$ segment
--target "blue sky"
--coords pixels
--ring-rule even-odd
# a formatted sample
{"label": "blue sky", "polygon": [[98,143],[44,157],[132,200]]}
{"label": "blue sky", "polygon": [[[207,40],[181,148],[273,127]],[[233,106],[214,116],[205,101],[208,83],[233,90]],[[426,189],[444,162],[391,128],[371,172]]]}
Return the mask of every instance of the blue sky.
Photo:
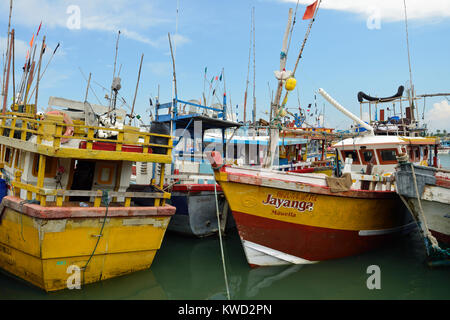
{"label": "blue sky", "polygon": [[[201,98],[204,86],[204,71],[207,66],[207,83],[224,69],[228,101],[238,108],[241,119],[248,65],[251,9],[255,6],[256,68],[256,87],[257,117],[267,118],[271,96],[269,90],[277,87],[273,71],[279,69],[279,57],[289,8],[295,9],[297,1],[265,0],[254,1],[182,0],[163,1],[111,0],[14,0],[12,23],[16,31],[16,78],[20,77],[28,43],[42,20],[42,27],[38,41],[46,34],[49,49],[44,56],[44,66],[59,41],[61,45],[42,79],[39,95],[39,108],[46,109],[49,96],[58,96],[83,101],[87,83],[79,69],[87,76],[92,72],[94,93],[89,94],[89,102],[106,104],[104,94],[109,92],[112,78],[117,31],[121,30],[117,67],[121,66],[122,89],[120,93],[131,107],[137,79],[140,57],[145,55],[136,105],[137,112],[148,120],[149,97],[156,97],[159,84],[161,102],[171,101],[172,93],[172,69],[167,32],[176,40],[176,67],[179,98],[186,100]],[[388,1],[384,0],[375,1],[323,0],[296,74],[300,102],[302,107],[314,102],[315,92],[321,87],[352,112],[359,115],[358,90],[372,95],[387,96],[395,93],[399,85],[405,85],[409,78],[403,6],[403,0]],[[438,0],[426,1],[407,0],[409,36],[413,81],[417,94],[443,92],[450,92],[449,63],[450,1]],[[450,105],[444,97],[426,99],[425,120],[433,128],[450,130]],[[292,70],[309,22],[300,19],[311,0],[300,0],[286,68]],[[352,123],[317,94],[317,106],[325,111],[325,125],[341,129],[346,128]],[[0,50],[5,51],[9,0],[2,0],[0,7]],[[80,29],[69,28],[74,13],[71,6],[78,6],[80,15]],[[297,91],[293,92],[287,105],[294,111],[298,106]],[[252,81],[249,86],[248,106],[252,106]],[[424,106],[420,103],[420,117]],[[250,81],[254,77],[251,68]]]}

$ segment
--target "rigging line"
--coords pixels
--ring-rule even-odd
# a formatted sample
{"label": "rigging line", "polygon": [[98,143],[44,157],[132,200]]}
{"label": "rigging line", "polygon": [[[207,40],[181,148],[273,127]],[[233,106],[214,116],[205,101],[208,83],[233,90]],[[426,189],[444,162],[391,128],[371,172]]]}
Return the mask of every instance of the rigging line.
{"label": "rigging line", "polygon": [[[125,100],[123,96],[119,93],[117,93],[118,97],[121,99],[125,106],[131,110],[131,108]],[[93,79],[92,78],[92,82],[99,86],[100,87],[105,91],[108,92],[108,89],[106,88],[102,85]],[[100,105],[102,105],[100,101],[99,101],[97,97],[97,101],[98,100]],[[94,93],[95,96],[95,92],[93,91]],[[92,88],[90,89],[93,90]],[[86,81],[86,78],[85,79]]]}
{"label": "rigging line", "polygon": [[[216,184],[214,181],[214,190],[215,196],[217,221],[218,225],[219,238],[221,253],[221,258],[223,267],[224,277],[228,300],[230,300],[230,293],[228,283],[226,267],[223,245],[222,241],[221,226],[219,214],[218,200],[217,193]],[[223,213],[221,214],[227,214],[227,212]]]}
{"label": "rigging line", "polygon": [[[97,96],[95,92],[89,84],[89,88],[92,92],[96,98],[100,105],[101,105],[101,103]],[[80,67],[79,68],[79,69],[82,75],[86,82],[88,82],[88,80],[82,71]]]}
{"label": "rigging line", "polygon": [[256,79],[255,81],[256,75],[256,71],[255,52],[255,7],[253,7],[253,124],[256,129],[256,100],[255,85]]}
{"label": "rigging line", "polygon": [[406,0],[403,1],[404,5],[405,19],[406,37],[407,46],[408,60],[409,69],[410,81],[411,89],[413,85],[412,80],[412,76],[411,65],[410,56],[409,41],[408,30],[407,17]]}
{"label": "rigging line", "polygon": [[251,56],[252,40],[252,36],[253,16],[253,10],[252,8],[251,19],[250,28],[249,51],[248,64],[248,68],[246,84],[246,88],[244,96],[244,109],[243,118],[244,124],[246,121],[246,109],[247,99],[249,80],[249,76],[251,60]]}
{"label": "rigging line", "polygon": [[293,19],[293,23],[292,23],[290,32],[289,36],[288,47],[287,45],[286,55],[288,54],[292,37],[292,35],[295,23],[296,23],[296,16],[298,8],[299,0],[297,0],[297,2],[296,7]]}

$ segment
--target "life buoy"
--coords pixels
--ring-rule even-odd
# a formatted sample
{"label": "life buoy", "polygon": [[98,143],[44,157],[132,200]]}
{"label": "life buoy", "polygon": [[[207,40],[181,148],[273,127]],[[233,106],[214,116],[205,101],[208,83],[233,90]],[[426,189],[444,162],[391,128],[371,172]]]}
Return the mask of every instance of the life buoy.
{"label": "life buoy", "polygon": [[[68,126],[73,124],[73,122],[69,116],[65,113],[60,111],[54,110],[55,111],[51,111],[44,113],[46,114],[59,115],[63,116],[63,120],[66,125],[67,123],[66,130],[63,135],[66,136],[73,136],[74,132],[74,127],[72,126]],[[70,140],[67,138],[61,138],[61,143],[66,143]]]}

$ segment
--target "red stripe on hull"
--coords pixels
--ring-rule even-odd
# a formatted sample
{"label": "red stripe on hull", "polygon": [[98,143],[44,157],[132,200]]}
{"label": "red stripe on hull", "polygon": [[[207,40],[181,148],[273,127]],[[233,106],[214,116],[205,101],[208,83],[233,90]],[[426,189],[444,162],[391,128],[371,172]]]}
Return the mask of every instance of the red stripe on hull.
{"label": "red stripe on hull", "polygon": [[319,261],[340,258],[359,254],[376,248],[393,239],[395,235],[391,234],[370,236],[359,236],[357,231],[340,230],[309,226],[289,223],[233,211],[233,215],[241,238],[297,257],[311,261]]}
{"label": "red stripe on hull", "polygon": [[439,186],[446,188],[450,188],[450,180],[442,177],[436,177],[436,185]]}
{"label": "red stripe on hull", "polygon": [[216,190],[218,192],[222,192],[222,189],[220,185],[216,185],[216,189],[214,188],[214,184],[175,184],[173,187],[172,191],[183,192],[195,192],[208,191],[212,191]]}
{"label": "red stripe on hull", "polygon": [[450,235],[441,233],[430,229],[430,231],[435,238],[440,242],[446,245],[446,246],[450,246]]}

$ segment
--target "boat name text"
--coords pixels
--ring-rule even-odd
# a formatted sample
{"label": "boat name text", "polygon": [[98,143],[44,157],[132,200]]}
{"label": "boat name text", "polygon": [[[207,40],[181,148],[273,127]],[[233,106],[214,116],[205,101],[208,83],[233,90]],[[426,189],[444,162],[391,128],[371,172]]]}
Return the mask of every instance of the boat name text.
{"label": "boat name text", "polygon": [[267,199],[261,203],[265,204],[263,205],[268,205],[275,206],[276,209],[280,209],[281,207],[286,208],[291,208],[296,209],[301,212],[308,211],[312,211],[314,206],[313,202],[294,200],[284,199],[275,197],[271,194],[268,194]]}

